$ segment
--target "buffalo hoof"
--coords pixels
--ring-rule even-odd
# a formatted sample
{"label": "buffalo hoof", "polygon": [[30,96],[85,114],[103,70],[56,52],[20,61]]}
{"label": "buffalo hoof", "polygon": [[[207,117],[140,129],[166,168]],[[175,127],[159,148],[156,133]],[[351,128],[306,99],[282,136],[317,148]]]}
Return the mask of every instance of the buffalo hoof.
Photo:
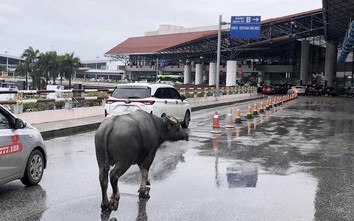
{"label": "buffalo hoof", "polygon": [[139,197],[144,198],[150,198],[150,197],[149,193],[150,189],[148,186],[145,191],[141,190],[139,190]]}
{"label": "buffalo hoof", "polygon": [[115,211],[118,209],[119,201],[119,197],[118,199],[114,197],[111,197],[110,202],[110,209],[114,211]]}
{"label": "buffalo hoof", "polygon": [[109,221],[110,219],[110,215],[112,211],[113,210],[103,210],[101,214],[101,221]]}
{"label": "buffalo hoof", "polygon": [[147,180],[146,183],[146,185],[151,185],[149,180]]}
{"label": "buffalo hoof", "polygon": [[111,210],[110,202],[106,201],[101,203],[101,207],[102,211]]}

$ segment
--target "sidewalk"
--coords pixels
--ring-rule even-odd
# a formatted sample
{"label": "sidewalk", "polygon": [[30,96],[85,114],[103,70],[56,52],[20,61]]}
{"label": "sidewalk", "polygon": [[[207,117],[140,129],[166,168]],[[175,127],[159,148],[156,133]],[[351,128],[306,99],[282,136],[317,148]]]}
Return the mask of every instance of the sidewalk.
{"label": "sidewalk", "polygon": [[[26,121],[41,131],[43,138],[48,139],[58,137],[71,135],[86,132],[96,130],[100,124],[104,119],[104,106],[96,106],[92,107],[74,108],[69,110],[65,109],[34,112],[27,112],[16,115]],[[231,105],[231,104],[240,103],[262,98],[262,96],[254,94],[255,95],[245,94],[239,94],[235,95],[226,95],[219,97],[217,101],[214,97],[205,97],[188,99],[192,107],[192,112],[213,107]]]}

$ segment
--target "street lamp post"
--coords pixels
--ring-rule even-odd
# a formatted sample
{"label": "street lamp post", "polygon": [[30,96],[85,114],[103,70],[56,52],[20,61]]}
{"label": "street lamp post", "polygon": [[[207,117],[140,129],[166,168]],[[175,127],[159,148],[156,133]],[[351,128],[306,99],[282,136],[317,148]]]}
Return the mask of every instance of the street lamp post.
{"label": "street lamp post", "polygon": [[156,81],[155,79],[156,83],[158,81],[159,67],[159,60],[160,59],[156,58]]}
{"label": "street lamp post", "polygon": [[217,49],[217,54],[216,71],[216,79],[215,84],[216,82],[216,89],[215,98],[217,101],[220,92],[219,87],[220,69],[220,62],[221,44],[221,26],[227,24],[226,22],[222,22],[222,15],[219,15],[218,32]]}

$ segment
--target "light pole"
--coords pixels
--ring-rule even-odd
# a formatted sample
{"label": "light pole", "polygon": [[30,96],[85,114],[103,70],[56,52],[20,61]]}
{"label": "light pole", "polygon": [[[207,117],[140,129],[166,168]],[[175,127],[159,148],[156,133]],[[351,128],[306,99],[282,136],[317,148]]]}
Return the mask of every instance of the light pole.
{"label": "light pole", "polygon": [[159,67],[159,60],[160,59],[156,58],[156,83],[158,81]]}
{"label": "light pole", "polygon": [[216,82],[216,89],[215,98],[217,101],[219,94],[219,90],[220,66],[220,60],[221,42],[221,26],[227,24],[226,22],[222,22],[222,15],[219,15],[218,32],[217,49],[217,54],[216,71],[216,79],[215,84]]}

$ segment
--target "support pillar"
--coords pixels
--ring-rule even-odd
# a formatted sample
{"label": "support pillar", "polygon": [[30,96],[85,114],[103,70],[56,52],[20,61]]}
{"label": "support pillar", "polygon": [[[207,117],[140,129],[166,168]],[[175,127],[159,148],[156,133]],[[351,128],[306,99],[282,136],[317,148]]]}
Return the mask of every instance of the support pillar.
{"label": "support pillar", "polygon": [[228,62],[227,60],[226,75],[226,86],[235,86],[236,84],[236,73],[237,65],[237,61],[233,61],[229,60]]}
{"label": "support pillar", "polygon": [[203,65],[201,64],[196,64],[195,81],[195,85],[202,84],[203,82]]}
{"label": "support pillar", "polygon": [[330,86],[331,88],[334,84],[334,82],[333,81],[336,73],[335,66],[336,68],[337,50],[337,46],[327,42],[326,44],[326,48],[325,67],[325,74],[324,78],[325,82],[325,86]]}
{"label": "support pillar", "polygon": [[216,64],[215,62],[211,62],[209,65],[209,86],[216,85]]}
{"label": "support pillar", "polygon": [[309,53],[310,45],[308,40],[303,40],[301,43],[301,58],[300,75],[300,85],[307,85],[308,80],[309,64]]}
{"label": "support pillar", "polygon": [[191,82],[191,65],[187,64],[189,65],[185,65],[184,68],[184,84],[190,84]]}
{"label": "support pillar", "polygon": [[264,73],[262,72],[258,72],[258,75],[257,84],[261,84],[259,83],[264,82],[264,76],[263,78]]}

